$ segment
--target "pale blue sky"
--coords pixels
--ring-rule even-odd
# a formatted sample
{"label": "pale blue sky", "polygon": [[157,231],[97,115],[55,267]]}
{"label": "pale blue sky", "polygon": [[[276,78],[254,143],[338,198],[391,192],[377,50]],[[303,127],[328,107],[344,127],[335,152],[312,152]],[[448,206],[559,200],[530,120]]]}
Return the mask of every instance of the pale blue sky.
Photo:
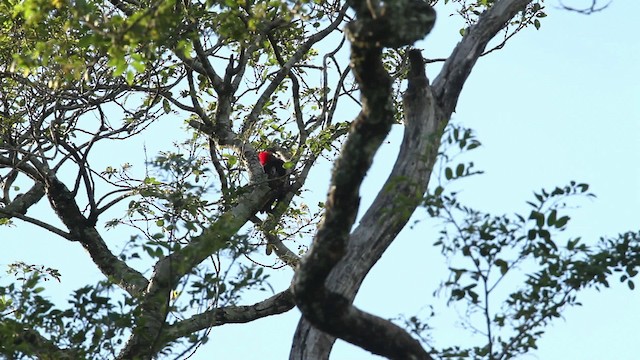
{"label": "pale blue sky", "polygon": [[[566,183],[571,180],[588,183],[599,198],[580,202],[581,208],[574,210],[567,236],[581,236],[587,241],[595,241],[598,237],[640,228],[637,214],[640,203],[640,171],[636,158],[640,151],[640,46],[635,33],[635,16],[640,13],[640,2],[614,0],[607,10],[588,17],[556,10],[556,1],[547,2],[549,17],[544,19],[540,30],[527,29],[512,39],[504,49],[480,59],[464,88],[453,120],[475,129],[483,145],[469,156],[486,174],[465,181],[461,187],[464,200],[481,209],[498,213],[524,211],[533,191]],[[604,359],[631,360],[639,358],[640,293],[629,290],[612,279],[613,288],[603,292],[587,291],[582,294],[583,307],[570,309],[564,313],[565,319],[556,321],[540,342],[540,350],[524,357],[536,359]],[[434,301],[431,296],[444,273],[438,250],[432,246],[438,230],[424,220],[412,229],[405,229],[366,280],[356,300],[358,307],[384,317],[394,317],[401,313],[412,315]],[[0,266],[18,260],[59,268],[63,276],[63,283],[49,283],[48,295],[57,298],[87,283],[93,283],[101,276],[80,247],[23,224],[14,229],[0,228],[3,251],[0,255]],[[226,325],[212,330],[209,343],[192,359],[286,359],[299,314],[294,310],[286,314],[242,325]],[[418,47],[425,49],[425,57],[445,57],[459,39],[459,24],[446,15],[453,8],[444,8],[433,32]],[[364,207],[377,190],[388,172],[401,138],[401,129],[396,127],[376,159],[362,192]],[[434,338],[445,343],[471,337],[468,333],[454,325],[456,312],[445,311],[434,322]],[[338,341],[331,359],[372,359],[372,355]],[[326,164],[317,170],[311,189],[321,189],[308,196],[323,199],[328,179]],[[274,276],[276,291],[285,288],[290,280],[291,270],[283,269]],[[147,138],[150,155],[167,145]],[[427,68],[430,78],[435,77],[439,66],[435,63]],[[424,213],[418,213],[416,219],[425,219]],[[575,1],[575,6],[591,1]],[[162,133],[162,125],[153,132]]]}

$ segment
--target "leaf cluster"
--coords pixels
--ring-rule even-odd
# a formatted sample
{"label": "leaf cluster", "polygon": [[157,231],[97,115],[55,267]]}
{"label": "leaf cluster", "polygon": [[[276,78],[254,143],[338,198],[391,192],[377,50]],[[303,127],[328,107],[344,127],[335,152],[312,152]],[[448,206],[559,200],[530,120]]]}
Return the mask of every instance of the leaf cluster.
{"label": "leaf cluster", "polygon": [[638,255],[640,234],[631,232],[590,245],[579,238],[565,238],[563,234],[570,224],[569,210],[577,198],[593,198],[588,185],[571,181],[568,185],[534,193],[534,200],[527,202],[531,209],[528,215],[493,215],[463,204],[456,191],[447,190],[457,181],[479,173],[471,170],[471,164],[455,163],[456,156],[481,145],[472,131],[454,125],[445,131],[443,143],[448,144],[440,157],[443,180],[424,198],[424,206],[429,214],[443,223],[438,240],[434,244],[448,261],[450,274],[439,289],[446,294],[449,304],[462,306],[465,314],[461,319],[462,325],[473,333],[481,335],[482,344],[466,348],[458,346],[433,351],[442,356],[458,358],[493,359],[507,359],[519,356],[537,348],[537,340],[543,335],[545,326],[560,316],[565,307],[580,305],[577,292],[583,288],[609,286],[609,279],[614,272],[621,272],[620,281],[626,282],[630,289],[634,289],[633,277],[638,273]]}

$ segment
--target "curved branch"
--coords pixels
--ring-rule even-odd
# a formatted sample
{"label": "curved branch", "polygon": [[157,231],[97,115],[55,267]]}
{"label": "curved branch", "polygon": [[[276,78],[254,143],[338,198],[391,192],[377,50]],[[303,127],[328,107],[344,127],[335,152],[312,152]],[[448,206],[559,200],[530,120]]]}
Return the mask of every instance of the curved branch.
{"label": "curved branch", "polygon": [[103,274],[111,279],[123,289],[133,296],[140,294],[148,285],[147,279],[138,271],[130,267],[123,261],[117,258],[109,249],[101,236],[95,228],[82,214],[71,192],[54,174],[50,174],[45,181],[45,186],[47,190],[47,195],[52,208],[69,231],[69,239],[80,243],[89,253],[93,261]]}
{"label": "curved branch", "polygon": [[103,206],[97,208],[94,214],[96,218],[107,210],[121,201],[125,199],[134,195],[129,189],[121,189],[119,190],[113,191],[105,195],[97,201],[96,206],[100,205],[101,201],[105,199],[108,196],[114,194],[118,192],[125,192],[125,194],[120,195],[115,198],[111,200]]}
{"label": "curved branch", "polygon": [[279,259],[289,266],[295,269],[301,258],[297,255],[286,246],[278,236],[273,233],[275,226],[281,217],[281,213],[269,219],[263,221],[256,216],[251,217],[251,221],[260,228],[267,240],[267,254],[269,255],[273,248]]}
{"label": "curved branch", "polygon": [[[300,87],[299,82],[295,74],[291,70],[287,73],[292,83],[292,97],[294,105],[294,115],[297,126],[300,134],[300,138],[299,143],[304,144],[308,136],[303,119],[302,109],[300,103]],[[277,60],[281,67],[285,67],[285,62],[281,55],[279,48],[275,40],[271,34],[267,34],[267,37],[272,47],[275,56]]]}
{"label": "curved branch", "polygon": [[[36,182],[42,181],[43,174],[35,167],[31,166],[26,162],[29,161],[41,164],[35,160],[35,156],[28,156],[31,154],[26,154],[22,160],[16,162],[15,160],[4,156],[0,156],[0,168],[14,168],[18,170],[23,173]],[[23,151],[17,151],[21,153]]]}
{"label": "curved branch", "polygon": [[[333,172],[330,190],[326,204],[325,218],[318,230],[311,248],[302,260],[294,277],[293,286],[296,303],[306,319],[316,327],[373,353],[395,359],[432,359],[419,343],[401,328],[386,320],[364,312],[354,307],[351,300],[339,293],[325,287],[330,273],[346,256],[350,230],[356,216],[359,205],[359,188],[375,153],[390,130],[394,120],[395,110],[392,104],[392,80],[382,64],[381,44],[406,45],[416,40],[416,28],[425,36],[431,29],[435,20],[433,10],[429,7],[426,13],[415,14],[409,22],[418,25],[411,29],[401,25],[399,14],[410,13],[416,3],[406,2],[393,3],[389,17],[370,21],[368,7],[362,7],[363,3],[353,5],[360,19],[348,25],[352,45],[351,64],[356,79],[360,85],[363,106],[362,110],[352,125],[351,131]],[[423,83],[412,86],[410,90],[427,87],[422,58],[419,52],[414,49],[412,65],[417,65],[417,74],[424,78]],[[386,29],[377,28],[381,24],[390,24]]]}
{"label": "curved branch", "polygon": [[210,118],[201,106],[197,97],[197,92],[194,81],[193,76],[193,72],[191,69],[187,69],[187,78],[189,89],[189,96],[192,102],[193,110],[204,123],[204,124],[211,127],[212,122]]}
{"label": "curved branch", "polygon": [[348,66],[340,75],[340,77],[335,89],[333,99],[331,102],[331,106],[327,114],[325,114],[324,119],[323,127],[326,128],[331,125],[333,121],[334,115],[338,105],[338,101],[342,90],[343,91],[348,94],[344,86],[345,81],[347,77],[351,70]]}
{"label": "curved branch", "polygon": [[[199,38],[193,40],[194,49],[196,53],[198,59],[204,71],[204,75],[206,75],[209,79],[216,92],[220,92],[224,85],[222,78],[216,73],[211,64],[208,60]],[[196,71],[197,69],[193,66],[193,62],[189,62],[189,63]]]}
{"label": "curved branch", "polygon": [[[397,216],[403,213],[410,215],[414,210],[406,207],[400,211],[389,209],[389,204],[395,204],[396,196],[405,199],[412,199],[423,194],[426,189],[437,153],[441,132],[453,111],[463,84],[487,42],[494,36],[509,19],[531,1],[525,0],[502,0],[491,8],[492,13],[484,14],[450,56],[433,86],[431,91],[426,83],[426,77],[421,81],[413,81],[416,100],[412,101],[411,86],[405,96],[405,133],[400,153],[393,170],[383,189],[394,189],[394,191],[380,192],[371,206],[350,238],[347,253],[344,258],[330,275],[327,281],[329,288],[353,300],[364,278],[408,220],[408,216]],[[311,326],[306,320],[302,319],[296,331],[290,359],[304,359],[309,358],[324,359],[328,357],[335,339]],[[400,187],[397,195],[395,190],[399,179],[413,179],[414,186]],[[508,14],[496,14],[504,11]]]}
{"label": "curved branch", "polygon": [[227,178],[225,174],[225,170],[219,158],[215,142],[210,138],[208,142],[209,148],[209,152],[211,161],[219,177],[222,191],[225,196],[229,190],[229,186]]}
{"label": "curved branch", "polygon": [[455,48],[444,64],[439,74],[435,79],[432,86],[434,95],[445,116],[449,117],[455,110],[460,93],[464,84],[477,60],[482,54],[488,43],[505,25],[505,24],[533,0],[502,0],[497,2],[479,17],[477,23],[470,28],[461,41]]}
{"label": "curved branch", "polygon": [[[345,256],[329,275],[326,283],[329,290],[343,295],[349,302],[353,300],[366,275],[403,228],[418,205],[421,195],[425,192],[436,158],[441,134],[447,120],[439,114],[425,74],[421,56],[413,50],[410,54],[411,63],[408,89],[404,96],[405,118],[405,129],[399,155],[390,175],[370,207],[350,237]],[[309,358],[324,359],[328,358],[334,338],[316,329],[303,319],[299,324],[295,336],[290,359],[305,359]]]}

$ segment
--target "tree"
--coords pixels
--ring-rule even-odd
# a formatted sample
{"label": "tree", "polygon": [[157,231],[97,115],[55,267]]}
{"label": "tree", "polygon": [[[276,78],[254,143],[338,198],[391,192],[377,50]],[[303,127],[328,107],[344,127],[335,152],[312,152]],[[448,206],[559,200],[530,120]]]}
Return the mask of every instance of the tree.
{"label": "tree", "polygon": [[[436,19],[432,6],[420,1],[374,2],[140,2],[126,1],[64,3],[37,0],[2,4],[2,63],[2,138],[0,158],[3,183],[2,223],[11,226],[16,220],[44,228],[56,236],[85,249],[105,279],[75,291],[66,310],[42,297],[41,279],[60,278],[55,269],[18,263],[10,268],[22,283],[2,287],[0,338],[5,355],[62,358],[144,358],[186,355],[207,338],[207,329],[230,323],[242,323],[298,308],[304,314],[293,341],[292,358],[327,358],[336,336],[389,358],[430,358],[434,355],[507,359],[533,348],[542,328],[566,306],[576,304],[575,292],[590,285],[605,285],[612,270],[625,271],[623,282],[635,277],[639,234],[629,233],[603,241],[600,247],[588,247],[574,238],[560,246],[555,236],[569,222],[557,200],[588,193],[588,185],[577,183],[538,193],[530,214],[513,218],[486,214],[462,205],[444,183],[428,186],[437,161],[448,181],[475,174],[471,165],[450,163],[446,153],[456,147],[468,151],[479,145],[469,130],[448,125],[464,84],[479,56],[505,45],[486,46],[502,30],[506,40],[529,24],[539,29],[544,13],[542,4],[533,0],[455,1],[469,26],[431,85],[425,75],[423,54],[409,47],[429,33]],[[485,345],[428,350],[401,327],[351,305],[361,282],[420,205],[447,224],[438,243],[446,256],[460,261],[444,284],[452,301],[465,301],[470,309],[483,311],[487,321]],[[111,160],[102,169],[98,157],[109,146],[143,137],[156,122],[185,118],[187,139],[178,139],[176,150],[160,152],[140,170],[127,159]],[[352,231],[359,202],[359,187],[374,155],[393,123],[405,124],[405,136],[393,172],[358,226]],[[292,183],[271,215],[261,220],[256,214],[273,196],[256,153],[273,147],[286,157]],[[240,305],[247,291],[268,289],[269,267],[258,265],[262,248],[275,252],[281,264],[297,268],[291,287],[251,305]],[[312,168],[322,156],[336,158],[328,200],[317,209],[300,201]],[[526,286],[509,295],[509,311],[491,312],[488,305],[494,286],[528,260],[543,264],[524,276]],[[58,221],[32,216],[28,211],[45,198]],[[131,226],[131,237],[113,244],[104,230]],[[312,248],[291,251],[294,237],[313,238]],[[339,115],[349,101],[360,109],[354,120]],[[351,68],[339,61],[347,49],[345,38],[349,39]],[[416,318],[408,323],[418,336],[426,325]],[[506,324],[511,326],[504,336],[494,334]]]}

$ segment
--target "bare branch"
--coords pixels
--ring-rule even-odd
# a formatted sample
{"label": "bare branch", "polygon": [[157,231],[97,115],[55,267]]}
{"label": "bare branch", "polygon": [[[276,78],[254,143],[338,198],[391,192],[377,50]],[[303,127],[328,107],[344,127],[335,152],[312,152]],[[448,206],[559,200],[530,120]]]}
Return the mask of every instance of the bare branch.
{"label": "bare branch", "polygon": [[446,117],[450,116],[454,111],[461,91],[464,84],[477,60],[483,52],[487,44],[505,25],[505,24],[533,0],[500,0],[478,17],[477,23],[471,27],[449,57],[433,83],[433,91],[436,99]]}
{"label": "bare branch", "polygon": [[[299,81],[291,69],[287,74],[290,79],[292,83],[292,96],[294,104],[294,114],[296,123],[300,134],[300,138],[299,143],[304,144],[308,135],[303,119],[301,106],[300,103],[300,88]],[[285,62],[281,55],[281,53],[276,41],[271,34],[267,34],[268,39],[274,52],[276,58],[281,67],[285,68]]]}
{"label": "bare branch", "polygon": [[296,64],[306,55],[313,45],[322,40],[336,29],[342,22],[348,8],[348,4],[346,2],[341,9],[335,20],[324,29],[312,35],[305,43],[301,45],[291,57],[273,77],[269,84],[259,97],[254,106],[251,113],[247,117],[243,125],[241,133],[243,134],[247,131],[252,128],[254,124],[258,121],[258,117],[266,103],[285,77],[288,75],[292,67]]}
{"label": "bare branch", "polygon": [[[325,128],[331,124],[332,117],[328,113],[328,76],[327,72],[328,68],[328,59],[332,59],[337,66],[339,66],[337,61],[335,59],[335,55],[342,47],[346,39],[347,38],[343,36],[340,42],[335,49],[328,53],[323,56],[322,79],[323,83],[322,90],[322,116],[321,123],[323,123]],[[347,69],[341,74],[340,79],[336,88],[336,95],[334,96],[333,107],[334,109],[337,104],[338,96],[340,89],[350,69],[348,66]],[[339,68],[338,70],[339,74],[340,72]]]}
{"label": "bare branch", "polygon": [[166,330],[166,334],[163,343],[169,342],[207,328],[233,323],[245,323],[269,316],[276,315],[289,311],[295,306],[291,290],[288,289],[284,291],[264,300],[252,305],[240,306],[233,306],[216,308],[175,323],[169,326]]}
{"label": "bare branch", "polygon": [[600,6],[598,6],[598,0],[592,0],[592,4],[589,7],[585,8],[576,8],[565,5],[561,0],[560,2],[561,8],[565,10],[578,13],[584,15],[590,15],[594,13],[599,12],[607,8],[611,4],[611,0],[607,4]]}
{"label": "bare branch", "polygon": [[275,227],[282,215],[280,214],[274,214],[276,215],[264,221],[260,220],[257,216],[253,216],[251,220],[254,224],[258,225],[267,240],[267,254],[270,254],[271,249],[274,249],[279,259],[289,266],[295,268],[299,262],[300,257],[291,251],[273,231]]}
{"label": "bare branch", "polygon": [[215,71],[208,60],[205,52],[199,39],[197,38],[193,40],[194,49],[196,52],[198,59],[204,70],[204,74],[208,77],[217,93],[220,92],[223,86],[223,80]]}
{"label": "bare branch", "polygon": [[61,237],[69,240],[73,240],[70,235],[70,234],[47,223],[31,217],[15,212],[7,211],[6,208],[0,208],[0,214],[7,218],[12,218],[14,217],[26,222],[33,224],[53,233]]}
{"label": "bare branch", "polygon": [[218,156],[216,145],[214,141],[210,139],[209,142],[209,149],[210,157],[215,169],[218,174],[220,181],[223,194],[230,189],[229,188],[228,181],[223,167]]}
{"label": "bare branch", "polygon": [[212,122],[209,117],[201,106],[197,97],[197,92],[193,78],[193,72],[190,68],[187,71],[187,77],[189,88],[189,96],[192,102],[194,112],[198,115],[205,125],[211,126]]}

